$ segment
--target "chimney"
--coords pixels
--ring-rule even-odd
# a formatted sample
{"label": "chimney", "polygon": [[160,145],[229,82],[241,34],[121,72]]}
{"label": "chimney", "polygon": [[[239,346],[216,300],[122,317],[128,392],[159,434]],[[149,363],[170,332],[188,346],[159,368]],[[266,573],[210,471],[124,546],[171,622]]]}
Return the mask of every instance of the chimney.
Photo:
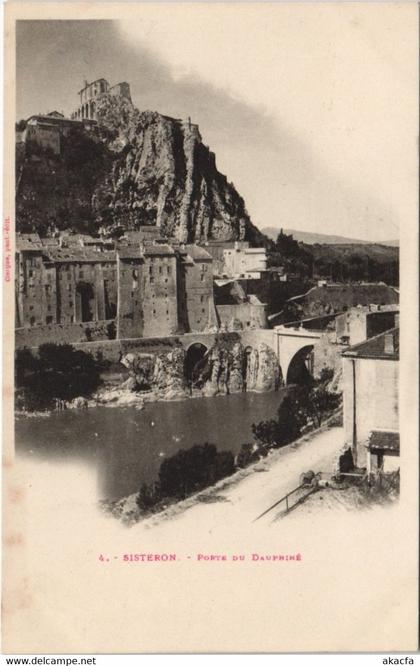
{"label": "chimney", "polygon": [[394,345],[394,337],[392,333],[390,333],[385,335],[384,340],[384,353],[387,354],[394,354],[395,350]]}

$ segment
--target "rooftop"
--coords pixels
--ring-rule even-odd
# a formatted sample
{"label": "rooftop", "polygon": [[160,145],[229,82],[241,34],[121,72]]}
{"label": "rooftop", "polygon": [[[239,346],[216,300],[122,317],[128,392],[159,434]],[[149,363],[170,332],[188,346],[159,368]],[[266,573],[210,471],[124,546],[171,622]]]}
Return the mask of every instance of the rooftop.
{"label": "rooftop", "polygon": [[16,249],[19,251],[34,251],[42,249],[42,241],[37,233],[27,234],[21,234],[17,233],[16,236]]}
{"label": "rooftop", "polygon": [[146,255],[175,255],[175,252],[173,248],[166,244],[157,244],[155,245],[148,245],[144,247],[143,253]]}
{"label": "rooftop", "polygon": [[400,437],[398,432],[392,431],[379,430],[375,430],[371,432],[369,438],[367,448],[372,451],[378,450],[393,451],[399,454],[400,448]]}
{"label": "rooftop", "polygon": [[314,286],[305,293],[288,299],[288,302],[315,301],[322,303],[338,304],[340,306],[346,305],[349,307],[360,305],[398,303],[399,299],[397,289],[382,282],[376,283],[361,283],[357,284],[351,283],[327,283],[321,286]]}
{"label": "rooftop", "polygon": [[77,247],[66,248],[56,247],[44,247],[44,253],[47,259],[59,263],[66,263],[73,262],[78,263],[87,262],[91,263],[96,262],[104,263],[105,262],[116,262],[116,255],[114,251],[110,251],[98,252],[89,248]]}
{"label": "rooftop", "polygon": [[347,357],[375,359],[382,359],[399,360],[399,327],[396,327],[373,337],[346,350],[341,356]]}
{"label": "rooftop", "polygon": [[187,252],[193,260],[212,261],[212,257],[206,250],[201,247],[197,245],[191,244],[186,244],[185,248]]}

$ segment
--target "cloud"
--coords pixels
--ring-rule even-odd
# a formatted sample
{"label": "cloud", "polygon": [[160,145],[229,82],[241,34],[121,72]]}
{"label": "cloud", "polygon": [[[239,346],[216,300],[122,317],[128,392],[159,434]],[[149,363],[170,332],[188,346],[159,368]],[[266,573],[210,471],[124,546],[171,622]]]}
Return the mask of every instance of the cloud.
{"label": "cloud", "polygon": [[[104,76],[112,82],[129,80],[134,102],[141,109],[151,109],[176,117],[190,116],[199,123],[204,142],[216,153],[218,165],[243,196],[254,222],[259,226],[282,226],[336,233],[380,240],[397,236],[397,229],[416,213],[413,189],[417,159],[414,141],[417,114],[410,54],[417,37],[410,41],[406,10],[388,4],[380,13],[366,5],[260,5],[236,4],[152,4],[130,5],[130,21],[30,21],[18,31],[18,108],[23,116],[56,108],[69,112],[74,108],[82,80]],[[73,66],[63,77],[70,60]],[[394,40],[383,40],[392,33]]]}

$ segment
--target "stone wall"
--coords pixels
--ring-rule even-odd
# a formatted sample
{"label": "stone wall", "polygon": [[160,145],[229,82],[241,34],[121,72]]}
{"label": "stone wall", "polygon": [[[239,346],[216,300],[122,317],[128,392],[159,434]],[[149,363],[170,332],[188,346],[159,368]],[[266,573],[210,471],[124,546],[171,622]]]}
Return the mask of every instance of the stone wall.
{"label": "stone wall", "polygon": [[246,303],[217,305],[216,309],[220,325],[224,326],[229,330],[241,330],[266,328],[267,324],[266,308],[265,304],[260,304],[245,302]]}
{"label": "stone wall", "polygon": [[[336,337],[335,332],[330,331],[323,334],[319,340],[314,344],[313,365],[313,371],[315,379],[319,377],[323,369],[330,369],[334,371],[334,376],[336,377],[341,376],[342,370],[342,359],[341,354],[348,346],[343,344],[338,344],[334,341]],[[338,382],[337,388],[339,391],[340,382]]]}
{"label": "stone wall", "polygon": [[15,332],[15,344],[17,349],[25,347],[34,348],[46,343],[64,344],[66,343],[70,344],[82,342],[110,340],[115,331],[115,324],[114,320],[108,320],[104,321],[97,321],[69,324],[40,325],[29,328],[18,328]]}
{"label": "stone wall", "polygon": [[57,127],[48,127],[37,124],[33,126],[29,124],[24,134],[25,141],[28,147],[35,145],[45,149],[49,149],[56,155],[60,155],[60,134]]}

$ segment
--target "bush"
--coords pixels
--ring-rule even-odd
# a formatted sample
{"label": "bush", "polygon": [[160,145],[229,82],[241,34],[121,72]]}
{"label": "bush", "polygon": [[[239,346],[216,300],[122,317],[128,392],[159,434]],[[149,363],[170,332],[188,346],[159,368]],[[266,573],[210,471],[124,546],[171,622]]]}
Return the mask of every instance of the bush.
{"label": "bush", "polygon": [[89,397],[92,392],[97,388],[100,382],[100,364],[90,355],[67,344],[57,345],[50,342],[39,347],[38,357],[33,356],[30,350],[19,350],[16,355],[16,385],[19,390],[20,402],[30,411],[51,408],[54,404],[55,399],[70,400],[79,396]]}
{"label": "bush", "polygon": [[161,491],[160,487],[158,483],[154,483],[150,484],[143,483],[138,494],[137,499],[137,504],[141,510],[148,510],[152,508],[160,501],[161,497]]}
{"label": "bush", "polygon": [[328,391],[322,387],[318,387],[313,390],[312,395],[312,399],[315,406],[318,412],[322,414],[335,410],[339,406],[341,398],[339,394],[333,393]]}
{"label": "bush", "polygon": [[302,420],[302,416],[299,401],[290,396],[285,396],[278,409],[277,418],[259,422],[258,424],[252,424],[252,431],[255,438],[265,446],[276,448],[284,446],[294,440],[300,435],[302,427],[305,421]]}
{"label": "bush", "polygon": [[321,371],[319,377],[319,382],[322,383],[327,383],[331,381],[333,379],[334,375],[334,371],[332,368],[324,367]]}
{"label": "bush", "polygon": [[240,468],[244,468],[255,462],[259,461],[262,457],[266,457],[268,453],[267,447],[263,445],[258,446],[254,443],[244,443],[241,448],[235,459],[235,465]]}
{"label": "bush", "polygon": [[182,449],[173,456],[165,460],[161,465],[159,473],[160,489],[163,496],[176,497],[182,499],[193,493],[203,489],[234,472],[234,458],[232,452],[218,452],[216,446],[207,442],[202,445],[195,445],[187,450]]}

